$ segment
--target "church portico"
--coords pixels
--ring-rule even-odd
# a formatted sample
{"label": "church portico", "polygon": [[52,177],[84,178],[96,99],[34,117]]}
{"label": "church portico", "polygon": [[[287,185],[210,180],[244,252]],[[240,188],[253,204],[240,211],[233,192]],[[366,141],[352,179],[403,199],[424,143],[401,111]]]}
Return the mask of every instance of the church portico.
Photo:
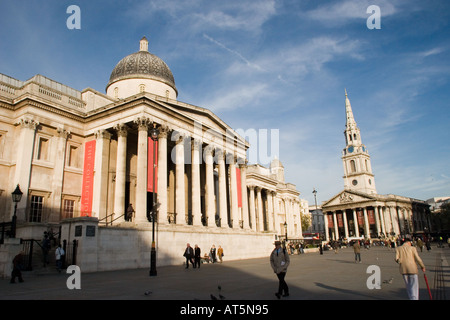
{"label": "church portico", "polygon": [[342,158],[344,169],[344,190],[322,204],[322,209],[325,215],[325,226],[326,240],[341,240],[355,237],[369,240],[379,238],[395,238],[419,232],[423,232],[426,227],[427,223],[416,223],[416,218],[420,217],[422,221],[426,221],[426,216],[429,211],[428,206],[424,201],[390,194],[386,195],[381,195],[377,193],[369,154],[366,146],[362,143],[360,131],[356,123],[348,96],[345,90],[346,129],[344,133],[346,145],[342,153]]}

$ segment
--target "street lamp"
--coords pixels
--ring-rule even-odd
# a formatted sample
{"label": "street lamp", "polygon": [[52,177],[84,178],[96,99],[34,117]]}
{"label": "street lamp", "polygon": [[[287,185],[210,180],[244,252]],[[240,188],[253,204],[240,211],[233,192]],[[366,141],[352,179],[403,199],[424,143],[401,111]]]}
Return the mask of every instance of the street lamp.
{"label": "street lamp", "polygon": [[17,205],[19,201],[20,203],[23,194],[21,190],[20,191],[19,183],[16,187],[16,188],[12,193],[12,200],[15,204],[14,210],[14,214],[12,220],[11,233],[11,237],[14,238],[15,238],[16,231],[16,227],[17,215],[16,217]]}
{"label": "street lamp", "polygon": [[284,224],[285,232],[285,245],[287,245],[288,237],[287,227],[287,223],[286,220]]}
{"label": "street lamp", "polygon": [[156,254],[155,235],[155,231],[156,209],[156,199],[155,178],[156,160],[155,162],[156,154],[156,143],[158,139],[159,131],[156,127],[155,122],[150,132],[150,136],[153,142],[153,190],[152,188],[153,194],[152,220],[152,245],[150,259],[150,271],[149,276],[157,276],[156,263]]}

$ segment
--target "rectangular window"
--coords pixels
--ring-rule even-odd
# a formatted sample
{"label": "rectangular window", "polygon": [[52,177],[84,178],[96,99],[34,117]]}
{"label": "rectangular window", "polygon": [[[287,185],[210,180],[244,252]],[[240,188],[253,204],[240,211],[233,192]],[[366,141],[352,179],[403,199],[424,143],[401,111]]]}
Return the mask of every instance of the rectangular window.
{"label": "rectangular window", "polygon": [[72,146],[69,146],[68,165],[70,167],[79,167],[79,148],[75,146],[71,145]]}
{"label": "rectangular window", "polygon": [[63,205],[63,214],[62,219],[73,218],[74,208],[75,202],[76,201],[72,200],[65,199]]}
{"label": "rectangular window", "polygon": [[37,160],[48,160],[48,159],[49,139],[42,137],[40,137],[39,142],[37,153]]}
{"label": "rectangular window", "polygon": [[43,206],[43,197],[41,196],[36,196],[34,194],[31,198],[31,202],[30,213],[29,222],[41,222],[42,218]]}

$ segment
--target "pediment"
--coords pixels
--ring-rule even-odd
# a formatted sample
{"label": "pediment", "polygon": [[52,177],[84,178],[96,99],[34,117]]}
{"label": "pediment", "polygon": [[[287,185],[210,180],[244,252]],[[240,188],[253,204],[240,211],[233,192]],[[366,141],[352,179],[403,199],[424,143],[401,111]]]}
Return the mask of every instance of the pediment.
{"label": "pediment", "polygon": [[344,190],[339,193],[327,201],[322,204],[322,208],[327,207],[339,206],[353,203],[357,203],[375,200],[377,198],[372,195],[367,194],[350,190]]}

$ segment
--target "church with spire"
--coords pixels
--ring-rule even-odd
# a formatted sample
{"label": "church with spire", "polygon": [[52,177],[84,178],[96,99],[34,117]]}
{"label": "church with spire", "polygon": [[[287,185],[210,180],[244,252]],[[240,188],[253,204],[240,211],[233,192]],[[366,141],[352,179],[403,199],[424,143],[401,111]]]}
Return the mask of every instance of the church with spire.
{"label": "church with spire", "polygon": [[342,152],[342,160],[344,172],[344,189],[322,204],[325,221],[325,237],[327,241],[354,238],[370,240],[376,239],[395,238],[415,234],[419,234],[430,229],[429,212],[428,206],[424,201],[407,197],[390,194],[386,195],[381,195],[377,193],[374,174],[372,170],[371,159],[367,147],[363,144],[361,133],[354,116],[347,90],[345,90],[345,110],[346,118],[344,134],[345,138],[345,146]]}

